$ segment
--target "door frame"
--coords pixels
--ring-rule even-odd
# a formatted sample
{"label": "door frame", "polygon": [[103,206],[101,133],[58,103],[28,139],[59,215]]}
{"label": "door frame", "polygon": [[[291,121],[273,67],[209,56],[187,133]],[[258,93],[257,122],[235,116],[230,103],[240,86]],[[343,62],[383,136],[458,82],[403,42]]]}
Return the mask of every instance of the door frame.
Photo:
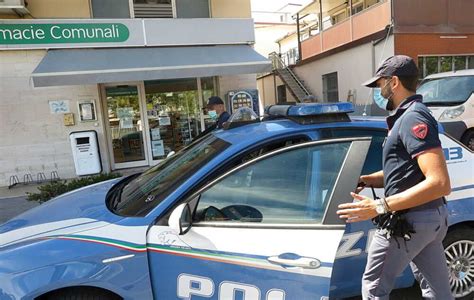
{"label": "door frame", "polygon": [[[111,170],[139,167],[148,166],[150,165],[150,154],[148,150],[149,144],[148,120],[145,115],[146,113],[146,105],[144,87],[144,81],[132,81],[130,82],[117,82],[100,84],[100,89],[102,101],[103,116],[105,121],[105,133],[110,162]],[[142,125],[142,129],[144,153],[145,159],[138,161],[120,163],[116,163],[114,158],[111,131],[108,114],[106,88],[119,86],[121,85],[137,86],[139,102],[140,118]]]}

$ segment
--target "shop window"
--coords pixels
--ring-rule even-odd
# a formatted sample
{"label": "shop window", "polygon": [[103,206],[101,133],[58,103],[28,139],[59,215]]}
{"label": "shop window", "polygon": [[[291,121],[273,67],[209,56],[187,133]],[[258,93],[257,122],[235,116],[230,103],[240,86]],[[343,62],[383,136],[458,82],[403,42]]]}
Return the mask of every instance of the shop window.
{"label": "shop window", "polygon": [[339,101],[338,92],[338,87],[337,72],[333,72],[328,74],[322,75],[323,85],[323,101],[326,102],[337,102]]}
{"label": "shop window", "polygon": [[173,79],[173,80],[145,81],[146,105],[147,116],[149,125],[151,142],[150,144],[154,160],[163,159],[170,151],[177,151],[189,144],[201,131],[201,120],[199,106],[198,88],[196,79]]}
{"label": "shop window", "polygon": [[[212,96],[214,96],[218,95],[216,87],[217,85],[216,81],[216,77],[205,77],[200,79],[201,83],[202,97],[203,101],[202,105],[204,128],[206,129],[214,125],[215,125],[215,120],[214,120],[207,114],[207,110],[206,107],[208,99]],[[225,99],[223,99],[224,101],[225,103]]]}

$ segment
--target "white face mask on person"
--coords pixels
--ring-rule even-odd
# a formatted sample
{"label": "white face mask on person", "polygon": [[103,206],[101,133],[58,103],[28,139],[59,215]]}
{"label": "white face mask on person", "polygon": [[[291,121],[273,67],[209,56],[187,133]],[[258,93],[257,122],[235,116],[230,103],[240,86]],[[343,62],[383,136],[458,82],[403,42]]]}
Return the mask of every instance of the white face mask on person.
{"label": "white face mask on person", "polygon": [[386,98],[382,93],[382,92],[389,84],[392,79],[391,79],[381,88],[374,88],[373,91],[373,97],[374,101],[381,109],[389,111],[393,109],[393,104],[391,98],[393,96],[393,92],[390,87],[390,91],[389,94]]}

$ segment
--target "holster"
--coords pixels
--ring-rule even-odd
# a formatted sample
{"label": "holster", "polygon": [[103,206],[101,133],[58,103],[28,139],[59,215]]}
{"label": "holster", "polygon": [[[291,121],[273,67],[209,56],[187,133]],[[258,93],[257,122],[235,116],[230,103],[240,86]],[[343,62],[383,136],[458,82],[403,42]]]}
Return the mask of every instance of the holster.
{"label": "holster", "polygon": [[391,236],[404,238],[406,240],[411,240],[411,234],[415,232],[412,225],[408,222],[405,216],[406,210],[402,211],[393,212],[381,215],[380,215],[372,219],[373,224],[379,229],[383,230],[386,234],[389,239]]}

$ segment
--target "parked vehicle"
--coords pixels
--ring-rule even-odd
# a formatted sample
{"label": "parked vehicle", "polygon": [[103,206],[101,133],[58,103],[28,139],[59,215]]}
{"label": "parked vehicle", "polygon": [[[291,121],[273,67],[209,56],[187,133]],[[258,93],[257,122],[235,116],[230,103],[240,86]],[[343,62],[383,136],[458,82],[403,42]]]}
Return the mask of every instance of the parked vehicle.
{"label": "parked vehicle", "polygon": [[[355,190],[360,175],[382,170],[382,146],[387,135],[386,122],[380,118],[351,118],[347,115],[353,109],[350,103],[331,104],[277,105],[268,108],[266,120],[239,124],[212,132],[143,173],[94,185],[65,194],[25,213],[0,226],[0,299],[60,299],[67,295],[80,299],[96,296],[102,299],[320,299],[353,297],[360,294],[361,278],[367,259],[366,250],[375,229],[370,221],[346,225],[336,214],[338,204],[353,201],[349,193]],[[441,128],[440,137],[446,157],[452,185],[452,193],[448,197],[449,231],[445,240],[445,249],[453,294],[459,299],[472,299],[474,292],[474,212],[473,153],[445,134]],[[396,282],[396,288],[411,287],[415,282],[409,267]],[[372,197],[370,189],[362,191]]]}
{"label": "parked vehicle", "polygon": [[423,101],[430,109],[437,120],[442,123],[446,132],[455,138],[459,140],[470,149],[474,151],[474,69],[448,72],[430,75],[425,78],[421,83],[417,91],[418,93],[423,95]]}

